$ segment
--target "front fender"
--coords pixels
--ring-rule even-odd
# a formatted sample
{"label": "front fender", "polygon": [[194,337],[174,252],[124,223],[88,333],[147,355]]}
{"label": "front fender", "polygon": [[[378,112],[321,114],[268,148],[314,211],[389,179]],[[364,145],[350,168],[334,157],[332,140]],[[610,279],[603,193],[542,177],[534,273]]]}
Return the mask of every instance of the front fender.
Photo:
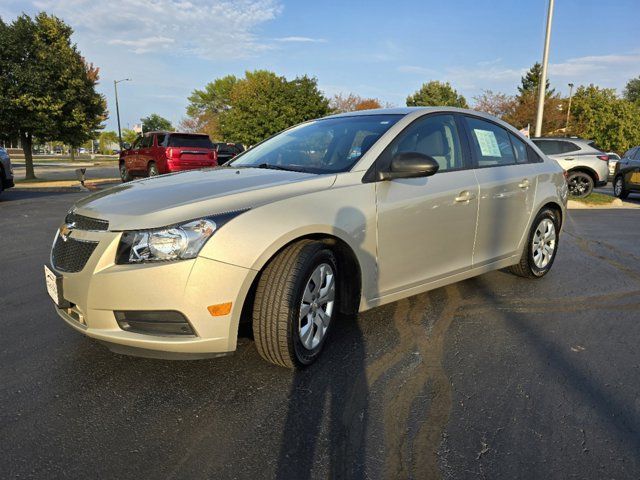
{"label": "front fender", "polygon": [[361,269],[363,282],[362,291],[366,299],[377,283],[375,184],[358,183],[345,185],[338,185],[328,189],[278,201],[258,207],[241,214],[220,228],[200,252],[200,256],[219,261],[259,271],[284,246],[299,238],[319,235],[338,238],[347,244],[355,254]]}

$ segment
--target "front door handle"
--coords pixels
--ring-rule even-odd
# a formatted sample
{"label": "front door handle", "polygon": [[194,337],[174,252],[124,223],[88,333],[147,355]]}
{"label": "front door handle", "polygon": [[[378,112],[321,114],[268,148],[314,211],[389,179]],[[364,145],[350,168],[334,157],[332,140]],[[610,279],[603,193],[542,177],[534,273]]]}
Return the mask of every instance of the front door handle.
{"label": "front door handle", "polygon": [[454,198],[455,202],[460,203],[468,202],[476,197],[475,196],[475,195],[468,191],[461,191],[457,197]]}
{"label": "front door handle", "polygon": [[564,160],[569,161],[575,160],[574,159],[574,157],[565,157]]}
{"label": "front door handle", "polygon": [[529,188],[530,184],[529,180],[527,179],[523,179],[518,185],[518,187],[525,190]]}

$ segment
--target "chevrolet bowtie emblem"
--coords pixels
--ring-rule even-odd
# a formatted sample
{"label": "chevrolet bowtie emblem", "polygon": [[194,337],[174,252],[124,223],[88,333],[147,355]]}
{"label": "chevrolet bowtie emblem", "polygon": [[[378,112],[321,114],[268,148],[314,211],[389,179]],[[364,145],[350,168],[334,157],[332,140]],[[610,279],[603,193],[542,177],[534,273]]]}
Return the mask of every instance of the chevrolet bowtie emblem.
{"label": "chevrolet bowtie emblem", "polygon": [[69,224],[64,224],[60,227],[59,231],[59,235],[65,243],[71,235],[72,232],[75,227],[75,223],[67,223]]}

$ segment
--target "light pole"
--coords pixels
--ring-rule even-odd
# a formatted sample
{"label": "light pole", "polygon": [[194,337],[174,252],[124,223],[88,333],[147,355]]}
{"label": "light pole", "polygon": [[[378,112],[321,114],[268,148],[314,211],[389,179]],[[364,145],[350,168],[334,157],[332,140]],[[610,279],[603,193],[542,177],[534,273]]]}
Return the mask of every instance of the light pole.
{"label": "light pole", "polygon": [[567,136],[570,117],[571,106],[572,98],[572,93],[574,85],[573,83],[569,83],[568,85],[570,88],[570,92],[568,105],[565,129],[565,136],[566,134]]}
{"label": "light pole", "polygon": [[548,59],[552,21],[554,5],[554,0],[549,0],[545,40],[541,76],[539,80],[539,93],[536,120],[535,133],[535,137],[540,137],[542,132],[542,124],[544,108],[544,103],[546,95],[546,87],[547,73]]}
{"label": "light pole", "polygon": [[119,145],[121,151],[123,146],[123,145],[121,133],[121,129],[119,111],[118,97],[117,88],[117,84],[126,81],[131,81],[130,77],[124,79],[118,80],[114,80],[115,99],[116,105],[117,119],[118,127],[118,131]]}

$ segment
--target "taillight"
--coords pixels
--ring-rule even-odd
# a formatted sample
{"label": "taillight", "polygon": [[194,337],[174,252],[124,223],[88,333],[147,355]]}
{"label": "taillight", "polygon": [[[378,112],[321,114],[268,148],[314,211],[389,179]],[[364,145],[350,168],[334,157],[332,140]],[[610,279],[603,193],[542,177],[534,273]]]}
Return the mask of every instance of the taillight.
{"label": "taillight", "polygon": [[563,173],[565,180],[568,180],[568,177],[569,175],[567,170],[563,170]]}
{"label": "taillight", "polygon": [[173,154],[173,150],[172,148],[168,148],[166,151],[166,154],[167,158],[172,158]]}
{"label": "taillight", "polygon": [[217,161],[217,152],[213,150],[211,150],[208,152],[208,156],[210,160]]}
{"label": "taillight", "polygon": [[597,158],[604,161],[608,161],[609,160],[609,156],[607,155],[597,155]]}

